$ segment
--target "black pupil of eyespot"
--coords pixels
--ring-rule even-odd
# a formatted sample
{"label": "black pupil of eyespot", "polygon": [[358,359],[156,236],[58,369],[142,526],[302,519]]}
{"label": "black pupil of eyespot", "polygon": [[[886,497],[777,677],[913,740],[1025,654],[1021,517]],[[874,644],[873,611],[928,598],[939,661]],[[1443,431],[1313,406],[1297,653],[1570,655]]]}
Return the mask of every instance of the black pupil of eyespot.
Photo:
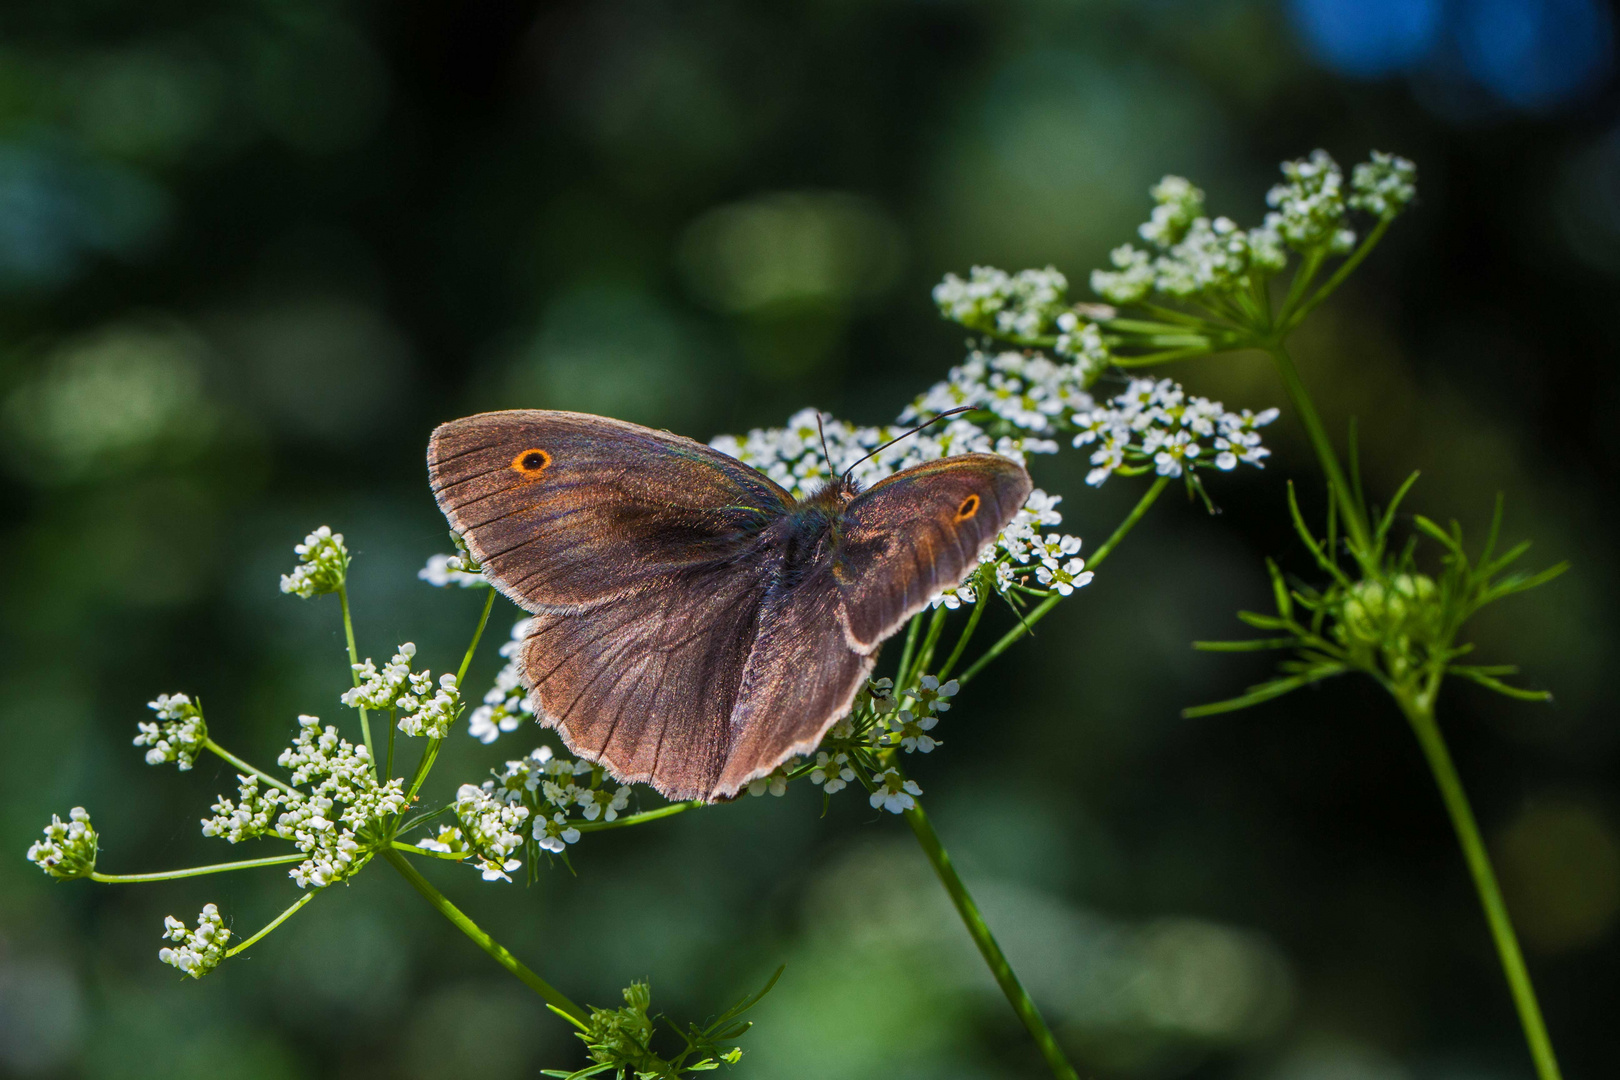
{"label": "black pupil of eyespot", "polygon": [[538,453],[531,453],[525,456],[523,463],[525,468],[532,470],[541,468],[544,463],[544,459],[542,455]]}

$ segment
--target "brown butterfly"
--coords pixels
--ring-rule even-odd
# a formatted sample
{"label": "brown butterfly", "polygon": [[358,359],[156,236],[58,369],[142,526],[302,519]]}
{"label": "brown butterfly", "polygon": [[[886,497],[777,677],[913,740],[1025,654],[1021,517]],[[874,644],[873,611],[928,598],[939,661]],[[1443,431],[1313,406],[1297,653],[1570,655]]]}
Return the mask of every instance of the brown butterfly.
{"label": "brown butterfly", "polygon": [[571,412],[520,410],[480,414],[438,426],[428,448],[429,473],[438,504],[498,589],[536,617],[522,648],[522,670],[538,717],[580,757],[600,763],[624,782],[648,782],[670,799],[727,799],[795,754],[813,751],[830,725],[848,712],[881,644],[943,588],[958,585],[1024,503],[1032,484],[1023,467],[997,455],[969,454],[921,464],[859,491],[845,474],[798,501],[763,474],[694,440],[607,418]]}

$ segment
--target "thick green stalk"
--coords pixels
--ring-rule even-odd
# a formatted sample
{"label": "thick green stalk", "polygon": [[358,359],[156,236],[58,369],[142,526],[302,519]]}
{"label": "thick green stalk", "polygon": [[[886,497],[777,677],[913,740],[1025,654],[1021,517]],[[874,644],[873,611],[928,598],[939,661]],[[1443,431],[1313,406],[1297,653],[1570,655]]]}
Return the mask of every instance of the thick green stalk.
{"label": "thick green stalk", "polygon": [[288,793],[294,793],[296,789],[286,783],[255,767],[226,750],[211,738],[204,738],[204,747],[244,772],[258,777],[268,783]]}
{"label": "thick green stalk", "polygon": [[186,868],[172,871],[126,874],[109,874],[94,872],[88,875],[91,880],[104,883],[126,884],[165,881],[225,872],[304,861],[307,856],[301,853],[292,854]]}
{"label": "thick green stalk", "polygon": [[[360,683],[359,672],[353,669],[359,664],[355,635],[353,628],[345,581],[339,585],[338,592],[340,599],[347,648],[351,669],[352,686],[358,687]],[[381,780],[380,771],[381,765],[375,754],[367,709],[362,705],[359,710],[363,739],[371,761],[374,774]]]}
{"label": "thick green stalk", "polygon": [[1358,559],[1364,560],[1370,556],[1372,549],[1370,533],[1364,515],[1364,508],[1356,501],[1353,490],[1340,464],[1337,454],[1294,363],[1284,346],[1279,342],[1267,347],[1292,402],[1306,430],[1338,503]]}
{"label": "thick green stalk", "polygon": [[[1055,594],[1045,599],[1021,620],[1020,625],[1010,630],[966,670],[958,679],[959,685],[965,685],[981,670],[1029,632],[1036,623],[1053,609],[1062,598]],[[1102,563],[1143,517],[1169,484],[1171,478],[1159,476],[1132,510],[1103,545],[1099,547],[1087,562],[1088,568],[1094,569]]]}
{"label": "thick green stalk", "polygon": [[1540,1080],[1561,1080],[1561,1075],[1524,959],[1482,837],[1467,797],[1433,712],[1432,695],[1425,694],[1420,701],[1416,695],[1396,696],[1410,722],[1431,769],[1459,841],[1488,923]]}
{"label": "thick green stalk", "polygon": [[390,847],[382,849],[381,854],[432,906],[506,969],[538,994],[550,1005],[583,1023],[590,1021],[587,1012],[514,957],[508,950],[493,939],[420,874],[402,854]]}
{"label": "thick green stalk", "polygon": [[904,815],[985,961],[1012,1007],[1037,1045],[1054,1076],[1062,1080],[1078,1080],[1078,1075],[1059,1046],[1036,1006],[1019,981],[920,805],[915,803]]}
{"label": "thick green stalk", "polygon": [[972,637],[987,605],[989,596],[989,588],[982,580],[978,585],[979,593],[968,621],[957,641],[949,657],[936,674],[942,683],[948,679],[949,674],[961,657]]}

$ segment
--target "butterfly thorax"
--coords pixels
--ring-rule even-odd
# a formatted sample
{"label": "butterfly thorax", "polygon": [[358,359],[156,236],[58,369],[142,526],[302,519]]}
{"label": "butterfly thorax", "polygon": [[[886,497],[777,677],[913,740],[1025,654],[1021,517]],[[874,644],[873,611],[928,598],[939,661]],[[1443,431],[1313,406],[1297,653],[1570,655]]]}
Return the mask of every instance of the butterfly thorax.
{"label": "butterfly thorax", "polygon": [[845,508],[856,493],[854,485],[840,478],[834,478],[792,506],[770,529],[769,543],[778,551],[780,559],[779,584],[790,589],[810,575],[816,568],[831,565],[842,537]]}

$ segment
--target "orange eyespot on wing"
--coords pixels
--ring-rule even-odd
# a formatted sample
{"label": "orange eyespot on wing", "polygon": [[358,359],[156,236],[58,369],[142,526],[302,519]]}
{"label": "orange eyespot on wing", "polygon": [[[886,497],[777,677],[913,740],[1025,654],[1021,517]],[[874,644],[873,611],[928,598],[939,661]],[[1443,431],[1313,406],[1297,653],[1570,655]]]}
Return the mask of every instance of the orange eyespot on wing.
{"label": "orange eyespot on wing", "polygon": [[543,449],[537,448],[531,448],[521,452],[512,459],[511,468],[523,476],[531,478],[540,475],[551,463],[551,455]]}
{"label": "orange eyespot on wing", "polygon": [[962,502],[956,512],[954,520],[959,523],[972,518],[978,511],[980,504],[980,497],[976,494],[969,494]]}

